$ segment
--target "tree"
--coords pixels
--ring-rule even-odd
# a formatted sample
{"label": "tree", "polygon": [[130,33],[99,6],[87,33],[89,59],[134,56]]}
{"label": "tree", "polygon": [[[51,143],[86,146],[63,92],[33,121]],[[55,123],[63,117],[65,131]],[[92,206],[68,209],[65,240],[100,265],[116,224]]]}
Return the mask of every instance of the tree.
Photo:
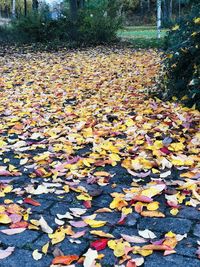
{"label": "tree", "polygon": [[27,16],[27,0],[24,0],[24,16]]}
{"label": "tree", "polygon": [[78,5],[77,0],[71,0],[69,1],[70,5],[70,15],[73,22],[75,22],[77,19],[78,9]]}
{"label": "tree", "polygon": [[39,6],[38,0],[32,0],[32,7],[33,11],[37,11],[38,10],[38,6]]}
{"label": "tree", "polygon": [[162,13],[161,4],[161,0],[157,0],[157,35],[160,40],[161,36],[161,11]]}
{"label": "tree", "polygon": [[16,0],[12,0],[12,18],[16,18]]}

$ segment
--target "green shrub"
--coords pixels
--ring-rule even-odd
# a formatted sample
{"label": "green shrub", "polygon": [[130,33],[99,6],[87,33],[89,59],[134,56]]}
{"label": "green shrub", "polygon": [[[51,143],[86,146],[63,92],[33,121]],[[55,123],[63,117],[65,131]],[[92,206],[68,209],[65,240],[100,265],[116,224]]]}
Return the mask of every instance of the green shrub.
{"label": "green shrub", "polygon": [[108,43],[116,40],[117,32],[121,25],[121,21],[117,14],[117,4],[110,1],[98,1],[87,5],[80,13],[78,24],[78,30],[79,38],[80,42],[95,44]]}
{"label": "green shrub", "polygon": [[200,108],[200,4],[196,4],[192,10],[190,16],[181,19],[171,30],[168,35],[166,42],[168,49],[168,53],[167,58],[165,61],[165,74],[164,81],[165,91],[164,96],[169,99],[175,96],[179,99],[184,103],[190,106],[196,104],[197,108]]}
{"label": "green shrub", "polygon": [[116,33],[120,26],[120,20],[117,15],[117,5],[110,0],[102,0],[98,1],[94,1],[90,2],[78,12],[78,17],[76,21],[71,20],[69,10],[64,10],[62,15],[57,19],[52,19],[48,8],[44,8],[38,12],[30,13],[26,17],[22,17],[13,21],[9,27],[0,28],[0,40],[4,40],[6,42],[29,43],[35,43],[64,42],[68,44],[85,45],[106,43],[114,41],[116,38]]}

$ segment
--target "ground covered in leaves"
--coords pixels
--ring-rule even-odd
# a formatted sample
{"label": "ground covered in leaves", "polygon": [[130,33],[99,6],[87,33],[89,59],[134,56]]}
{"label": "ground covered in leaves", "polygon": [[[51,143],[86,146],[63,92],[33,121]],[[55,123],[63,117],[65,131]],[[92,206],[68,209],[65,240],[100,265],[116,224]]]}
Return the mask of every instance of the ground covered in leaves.
{"label": "ground covered in leaves", "polygon": [[156,79],[160,68],[161,60],[158,51],[133,51],[129,49],[107,49],[99,48],[80,51],[64,51],[52,53],[14,53],[5,55],[0,58],[0,198],[0,267],[10,267],[20,263],[22,267],[71,266],[97,267],[118,266],[132,267],[137,266],[199,266],[200,250],[198,240],[200,234],[199,213],[200,196],[199,179],[199,152],[200,136],[198,132],[199,120],[199,111],[172,103],[150,98],[146,92],[150,88],[156,88]]}

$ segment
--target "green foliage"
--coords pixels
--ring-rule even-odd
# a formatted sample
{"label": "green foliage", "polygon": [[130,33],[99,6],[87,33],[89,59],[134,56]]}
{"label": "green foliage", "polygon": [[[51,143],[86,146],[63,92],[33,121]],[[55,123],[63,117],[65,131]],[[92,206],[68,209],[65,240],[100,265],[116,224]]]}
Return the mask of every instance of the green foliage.
{"label": "green foliage", "polygon": [[102,0],[104,1],[93,1],[86,6],[85,9],[81,10],[78,22],[77,21],[78,35],[78,39],[80,42],[93,44],[108,43],[116,40],[117,31],[121,25],[120,19],[117,15],[117,3],[113,3],[113,2],[109,0],[108,1]]}
{"label": "green foliage", "polygon": [[86,3],[85,7],[79,10],[77,19],[75,21],[71,18],[69,9],[68,7],[64,10],[62,15],[56,19],[52,19],[50,12],[47,6],[45,6],[37,12],[29,12],[26,17],[23,16],[13,21],[9,27],[0,28],[0,40],[5,40],[5,42],[31,43],[36,42],[44,43],[53,42],[64,42],[67,44],[86,45],[108,43],[114,41],[117,35],[117,31],[120,26],[120,20],[117,14],[117,4],[110,0],[104,0],[98,1],[94,0]]}
{"label": "green foliage", "polygon": [[167,58],[165,61],[166,71],[166,75],[164,79],[165,89],[166,87],[165,94],[168,98],[175,96],[186,104],[190,106],[196,104],[197,107],[200,108],[200,3],[194,6],[189,17],[183,18],[172,28],[168,35],[166,43],[168,48],[168,53]]}

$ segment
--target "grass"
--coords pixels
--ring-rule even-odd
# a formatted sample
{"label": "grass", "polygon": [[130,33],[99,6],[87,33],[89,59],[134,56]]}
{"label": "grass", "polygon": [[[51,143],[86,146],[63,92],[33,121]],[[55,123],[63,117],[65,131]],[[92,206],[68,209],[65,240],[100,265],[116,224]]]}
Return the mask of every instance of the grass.
{"label": "grass", "polygon": [[165,37],[167,33],[167,29],[163,29],[161,32],[161,39],[158,39],[157,36],[157,30],[155,26],[128,26],[130,27],[125,27],[122,29],[118,31],[118,37],[121,38],[122,41],[127,41],[136,48],[162,48],[164,45],[164,37]]}

